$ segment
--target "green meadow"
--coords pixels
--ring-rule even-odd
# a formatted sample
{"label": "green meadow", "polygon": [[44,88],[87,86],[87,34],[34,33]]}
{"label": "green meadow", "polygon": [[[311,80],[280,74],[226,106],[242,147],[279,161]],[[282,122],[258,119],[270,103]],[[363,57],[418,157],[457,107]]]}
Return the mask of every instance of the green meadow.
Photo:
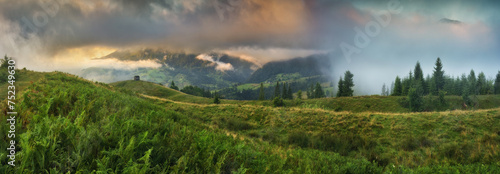
{"label": "green meadow", "polygon": [[[7,151],[0,151],[0,173],[498,173],[500,169],[500,95],[478,96],[479,107],[467,110],[461,109],[461,97],[446,96],[447,106],[428,105],[424,107],[425,112],[412,113],[404,105],[406,97],[382,96],[369,96],[334,98],[284,100],[284,107],[274,107],[271,100],[251,101],[221,100],[221,104],[213,104],[213,99],[191,96],[154,83],[139,81],[125,81],[109,84],[94,82],[61,72],[41,73],[24,70],[18,70],[16,110],[19,114],[16,124],[17,150],[15,167],[7,166]],[[2,142],[7,141],[7,124],[0,124]],[[6,120],[7,104],[3,101],[1,119]],[[427,95],[423,100],[431,103],[438,99]],[[9,144],[1,142],[0,148],[5,150]],[[1,94],[6,93],[6,84],[2,84]]]}

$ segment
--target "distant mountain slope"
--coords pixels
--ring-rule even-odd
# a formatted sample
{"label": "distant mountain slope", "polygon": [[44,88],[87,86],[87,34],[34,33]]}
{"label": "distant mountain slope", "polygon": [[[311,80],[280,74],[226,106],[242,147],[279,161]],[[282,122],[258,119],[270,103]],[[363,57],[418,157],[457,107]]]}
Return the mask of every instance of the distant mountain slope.
{"label": "distant mountain slope", "polygon": [[86,78],[110,83],[113,82],[131,79],[135,75],[141,76],[141,79],[152,82],[166,84],[174,80],[178,86],[182,87],[188,85],[194,85],[206,88],[212,89],[228,87],[235,83],[240,83],[245,81],[258,67],[256,64],[239,58],[217,53],[199,54],[176,53],[158,49],[145,49],[138,51],[117,51],[98,59],[116,59],[122,61],[129,61],[152,60],[162,66],[158,68],[141,68],[129,70],[95,67],[84,69],[81,75]]}
{"label": "distant mountain slope", "polygon": [[256,83],[264,81],[274,77],[279,74],[288,74],[299,73],[303,77],[322,75],[326,74],[330,71],[331,65],[330,61],[327,55],[314,55],[304,58],[297,58],[289,60],[283,61],[270,62],[266,64],[261,68],[257,70],[248,78],[247,83]]}

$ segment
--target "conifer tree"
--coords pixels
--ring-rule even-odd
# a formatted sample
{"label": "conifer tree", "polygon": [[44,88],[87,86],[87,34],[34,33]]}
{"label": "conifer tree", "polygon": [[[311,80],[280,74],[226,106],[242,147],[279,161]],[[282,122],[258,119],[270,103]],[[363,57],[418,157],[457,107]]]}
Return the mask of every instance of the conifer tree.
{"label": "conifer tree", "polygon": [[478,91],[476,87],[477,82],[474,70],[471,70],[469,75],[468,78],[469,85],[468,83],[469,93],[471,95],[475,95],[479,92]]}
{"label": "conifer tree", "polygon": [[392,95],[395,96],[401,96],[402,94],[402,85],[401,80],[398,75],[395,80],[394,91]]}
{"label": "conifer tree", "polygon": [[344,92],[343,90],[344,88],[344,82],[341,76],[340,79],[338,83],[338,91],[336,96],[338,97],[342,97]]}
{"label": "conifer tree", "polygon": [[353,77],[354,75],[349,71],[347,71],[345,72],[343,90],[344,95],[342,96],[353,96],[354,91],[353,90],[352,88],[355,86],[353,81]]}
{"label": "conifer tree", "polygon": [[281,97],[280,92],[281,94],[280,89],[280,87],[279,82],[276,82],[276,84],[273,98],[277,98],[276,97],[280,98]]}
{"label": "conifer tree", "polygon": [[285,83],[282,83],[282,89],[283,87],[282,91],[282,95],[281,95],[283,99],[287,99],[288,92],[287,91],[287,83],[283,82]]}
{"label": "conifer tree", "polygon": [[179,90],[179,89],[175,84],[173,80],[171,82],[170,88],[175,90]]}
{"label": "conifer tree", "polygon": [[3,60],[0,60],[0,68],[8,68],[9,64],[8,62],[10,62],[8,61],[12,59],[10,58],[6,55],[5,55]]}
{"label": "conifer tree", "polygon": [[420,64],[417,60],[416,66],[415,64],[414,75],[414,79],[415,81],[419,81],[423,80],[423,72],[421,68]]}
{"label": "conifer tree", "polygon": [[288,84],[288,91],[287,89],[288,93],[287,98],[289,99],[293,99],[293,93],[291,89],[291,84]]}
{"label": "conifer tree", "polygon": [[460,91],[460,94],[463,95],[463,93],[467,92],[465,93],[469,94],[469,84],[468,79],[466,74],[462,74],[461,79],[461,84],[460,86],[462,87],[462,91]]}
{"label": "conifer tree", "polygon": [[316,83],[315,93],[314,97],[317,98],[324,98],[325,96],[325,95],[319,82]]}
{"label": "conifer tree", "polygon": [[433,73],[434,82],[436,89],[432,89],[433,91],[437,91],[436,92],[434,95],[437,95],[438,90],[439,91],[444,89],[445,81],[444,77],[444,73],[442,63],[440,58],[438,57],[436,61]]}
{"label": "conifer tree", "polygon": [[261,81],[259,95],[259,100],[265,100],[265,93],[263,84]]}
{"label": "conifer tree", "polygon": [[428,93],[428,88],[423,75],[423,71],[422,71],[420,63],[419,64],[418,60],[415,66],[414,73],[414,83],[418,83],[422,88],[423,95]]}
{"label": "conifer tree", "polygon": [[478,92],[479,95],[486,95],[487,93],[487,83],[485,75],[482,71],[478,76],[477,82],[476,84],[476,88]]}

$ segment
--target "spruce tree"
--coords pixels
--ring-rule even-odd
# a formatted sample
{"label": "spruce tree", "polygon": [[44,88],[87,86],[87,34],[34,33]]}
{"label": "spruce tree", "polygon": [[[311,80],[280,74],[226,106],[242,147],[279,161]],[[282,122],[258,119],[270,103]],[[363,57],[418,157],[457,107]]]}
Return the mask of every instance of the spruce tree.
{"label": "spruce tree", "polygon": [[409,81],[411,82],[410,85],[410,86],[413,85],[414,81],[413,73],[411,70],[409,73]]}
{"label": "spruce tree", "polygon": [[401,96],[402,94],[402,85],[401,80],[398,75],[395,80],[394,91],[392,95],[395,96]]}
{"label": "spruce tree", "polygon": [[265,100],[265,93],[263,84],[261,81],[259,95],[259,100]]}
{"label": "spruce tree", "polygon": [[9,64],[8,62],[10,62],[8,61],[12,59],[10,58],[6,55],[5,55],[3,60],[0,60],[0,68],[8,68]]}
{"label": "spruce tree", "polygon": [[496,76],[496,79],[494,85],[494,94],[500,94],[500,70]]}
{"label": "spruce tree", "polygon": [[468,79],[469,85],[468,83],[469,93],[471,95],[475,95],[479,92],[478,91],[476,87],[477,82],[474,70],[471,70],[470,75],[469,73]]}
{"label": "spruce tree", "polygon": [[316,85],[315,89],[315,93],[314,97],[317,98],[324,98],[325,96],[325,95],[319,82],[317,82]]}
{"label": "spruce tree", "polygon": [[413,75],[411,70],[409,73],[409,75],[406,79],[405,77],[402,82],[403,86],[402,94],[403,96],[407,96],[409,92],[409,90],[413,84]]}
{"label": "spruce tree", "polygon": [[476,88],[478,92],[479,95],[486,95],[487,93],[487,83],[485,75],[482,71],[478,76],[477,82],[476,84]]}
{"label": "spruce tree", "polygon": [[273,98],[277,98],[275,97],[281,98],[280,92],[281,94],[280,90],[280,87],[279,82],[276,82],[275,90],[274,93]]}
{"label": "spruce tree", "polygon": [[353,76],[354,76],[350,71],[346,71],[345,73],[344,80],[343,90],[344,94],[343,96],[353,96],[354,91],[353,90],[352,88],[355,86],[353,80]]}
{"label": "spruce tree", "polygon": [[415,81],[419,81],[423,80],[423,72],[421,68],[420,64],[417,60],[416,66],[415,64],[414,75],[414,79]]}
{"label": "spruce tree", "polygon": [[283,99],[287,99],[288,92],[287,91],[287,83],[283,82],[285,83],[282,83],[282,89],[283,87],[282,92],[281,98],[282,97]]}
{"label": "spruce tree", "polygon": [[436,93],[433,93],[433,95],[437,95],[438,90],[439,91],[444,89],[445,81],[444,76],[444,72],[442,64],[441,59],[438,57],[436,61],[433,73],[434,82],[435,86],[436,89],[431,89],[434,91],[436,91]]}
{"label": "spruce tree", "polygon": [[179,89],[175,84],[173,80],[171,82],[170,88],[175,90],[179,90]]}
{"label": "spruce tree", "polygon": [[462,74],[461,79],[460,85],[462,89],[463,90],[459,91],[461,95],[465,92],[467,92],[468,95],[469,91],[469,86],[468,88],[469,84],[468,79],[466,74]]}
{"label": "spruce tree", "polygon": [[287,92],[288,92],[287,98],[289,99],[293,99],[293,93],[291,89],[291,84],[288,84],[288,88]]}
{"label": "spruce tree", "polygon": [[344,91],[343,92],[344,86],[344,82],[341,76],[340,79],[338,83],[338,91],[336,96],[339,97],[343,97]]}
{"label": "spruce tree", "polygon": [[421,86],[423,91],[423,94],[427,94],[428,92],[428,84],[425,83],[425,80],[423,75],[423,71],[422,71],[420,63],[417,60],[417,64],[415,65],[414,74],[414,83],[420,83]]}

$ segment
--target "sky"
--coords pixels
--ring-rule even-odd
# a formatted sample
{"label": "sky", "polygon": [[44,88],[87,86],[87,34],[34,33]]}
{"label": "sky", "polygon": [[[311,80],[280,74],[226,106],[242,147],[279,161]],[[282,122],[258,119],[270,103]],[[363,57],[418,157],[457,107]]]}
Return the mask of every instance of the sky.
{"label": "sky", "polygon": [[333,77],[339,77],[347,70],[353,71],[357,92],[361,94],[376,94],[380,92],[383,83],[390,84],[396,76],[405,76],[414,68],[416,61],[420,62],[425,74],[431,74],[436,58],[441,57],[446,75],[456,76],[467,73],[473,68],[477,72],[483,71],[487,77],[493,78],[500,69],[500,12],[500,2],[493,0],[479,0],[475,1],[461,0],[444,0],[440,1],[426,0],[354,0],[350,1],[330,0],[117,0],[0,0],[0,54],[6,54],[17,59],[17,66],[40,71],[50,71],[57,70],[77,73],[83,68],[118,64],[122,67],[154,67],[154,62],[122,62],[96,61],[91,58],[101,57],[118,50],[128,50],[154,47],[189,53],[221,52],[263,64],[267,62],[307,56],[314,54],[327,54],[331,57]]}

